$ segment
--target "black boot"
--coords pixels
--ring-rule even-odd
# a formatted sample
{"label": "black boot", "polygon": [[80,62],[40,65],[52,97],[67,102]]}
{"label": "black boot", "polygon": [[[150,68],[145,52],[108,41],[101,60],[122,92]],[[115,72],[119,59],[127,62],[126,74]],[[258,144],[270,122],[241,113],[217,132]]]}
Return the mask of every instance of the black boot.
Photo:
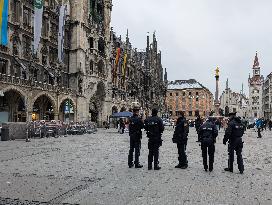
{"label": "black boot", "polygon": [[132,155],[128,155],[128,164],[129,168],[132,168],[133,166],[133,156]]}
{"label": "black boot", "polygon": [[139,163],[137,164],[135,164],[135,168],[142,168],[144,166]]}
{"label": "black boot", "polygon": [[154,165],[154,170],[160,170],[162,168],[158,166],[159,165]]}
{"label": "black boot", "polygon": [[227,168],[223,169],[226,171],[233,172],[233,169]]}
{"label": "black boot", "polygon": [[209,167],[209,171],[212,172],[213,170],[213,164],[210,164]]}
{"label": "black boot", "polygon": [[182,166],[180,163],[179,164],[174,167],[176,168],[181,168]]}

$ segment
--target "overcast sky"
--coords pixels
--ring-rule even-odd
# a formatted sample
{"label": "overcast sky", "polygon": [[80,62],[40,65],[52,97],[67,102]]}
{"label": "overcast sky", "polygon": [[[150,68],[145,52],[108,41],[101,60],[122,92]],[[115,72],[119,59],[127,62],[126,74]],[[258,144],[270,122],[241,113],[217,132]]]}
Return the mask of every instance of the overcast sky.
{"label": "overcast sky", "polygon": [[125,37],[126,29],[129,29],[130,40],[134,46],[140,49],[144,49],[146,45],[146,33],[156,31],[159,47],[162,51],[163,65],[168,69],[168,80],[187,79],[194,78],[214,92],[215,88],[214,71],[217,65],[221,68],[220,93],[225,87],[225,81],[229,77],[229,85],[232,90],[239,92],[243,82],[247,93],[248,91],[248,85],[247,81],[249,73],[252,73],[252,67],[256,51],[258,51],[259,60],[261,68],[261,73],[266,77],[272,70],[272,0],[167,0],[113,0],[112,22],[112,26],[117,34]]}

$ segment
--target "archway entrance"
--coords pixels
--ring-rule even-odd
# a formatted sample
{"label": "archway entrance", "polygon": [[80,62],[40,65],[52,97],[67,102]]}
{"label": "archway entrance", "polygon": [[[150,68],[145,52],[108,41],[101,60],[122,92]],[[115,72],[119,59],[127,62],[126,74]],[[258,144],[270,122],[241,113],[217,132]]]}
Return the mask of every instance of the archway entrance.
{"label": "archway entrance", "polygon": [[90,117],[91,121],[102,124],[102,110],[104,101],[106,96],[105,87],[104,83],[103,82],[99,82],[97,86],[97,89],[94,95],[90,100],[89,109]]}
{"label": "archway entrance", "polygon": [[74,121],[74,107],[73,103],[71,99],[66,99],[61,103],[59,111],[59,120],[66,122]]}
{"label": "archway entrance", "polygon": [[4,96],[0,96],[0,121],[3,122],[26,122],[26,109],[24,97],[17,91],[15,90],[9,90],[4,93]]}
{"label": "archway entrance", "polygon": [[33,121],[38,120],[54,120],[54,115],[53,104],[49,97],[45,95],[41,95],[41,96],[37,98],[37,99],[34,103],[33,108],[32,119]]}
{"label": "archway entrance", "polygon": [[91,115],[91,120],[92,122],[96,122],[97,124],[98,120],[98,116],[99,112],[98,113],[98,108],[95,102],[90,102],[89,111],[89,112]]}

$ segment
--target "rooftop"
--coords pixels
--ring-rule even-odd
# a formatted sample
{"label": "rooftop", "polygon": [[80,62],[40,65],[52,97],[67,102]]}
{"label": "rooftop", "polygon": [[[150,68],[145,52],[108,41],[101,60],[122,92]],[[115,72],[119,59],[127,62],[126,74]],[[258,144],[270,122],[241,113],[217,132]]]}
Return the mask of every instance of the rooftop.
{"label": "rooftop", "polygon": [[173,90],[177,89],[175,90],[188,89],[208,89],[200,83],[194,79],[190,79],[188,80],[178,80],[172,81],[168,83],[168,88],[169,90]]}

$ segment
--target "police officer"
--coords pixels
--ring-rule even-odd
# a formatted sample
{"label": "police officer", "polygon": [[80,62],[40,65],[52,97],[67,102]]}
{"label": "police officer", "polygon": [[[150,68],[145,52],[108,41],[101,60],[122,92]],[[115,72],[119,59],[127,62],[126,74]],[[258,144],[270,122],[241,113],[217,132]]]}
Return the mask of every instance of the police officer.
{"label": "police officer", "polygon": [[134,106],[133,109],[133,115],[130,119],[129,122],[129,128],[130,144],[130,148],[128,158],[128,164],[129,168],[132,168],[133,166],[133,153],[135,148],[135,160],[134,162],[135,168],[140,168],[144,167],[139,163],[140,150],[141,146],[142,133],[141,129],[145,128],[144,127],[144,125],[141,119],[138,117],[139,113],[139,108],[138,106]]}
{"label": "police officer", "polygon": [[147,132],[147,136],[149,140],[148,143],[149,154],[148,155],[148,170],[151,170],[152,168],[152,163],[154,159],[154,170],[160,170],[159,163],[158,158],[159,160],[159,147],[162,145],[162,141],[161,136],[164,130],[164,127],[162,119],[157,116],[158,110],[154,108],[153,110],[152,108],[152,116],[147,118],[144,123],[145,125],[145,129]]}
{"label": "police officer", "polygon": [[[203,159],[203,163],[205,171],[207,171],[209,167],[209,172],[213,171],[214,156],[215,148],[216,137],[218,136],[218,131],[213,118],[209,117],[207,121],[199,128],[199,133],[198,133],[201,144],[202,155]],[[207,152],[208,150],[209,160],[209,166],[208,168],[207,159]]]}
{"label": "police officer", "polygon": [[181,112],[181,116],[178,118],[174,133],[172,140],[173,142],[177,144],[178,154],[178,158],[179,164],[175,166],[175,168],[179,168],[186,169],[188,166],[187,156],[186,153],[186,149],[188,138],[189,127],[183,112]]}
{"label": "police officer", "polygon": [[238,168],[241,174],[243,174],[244,170],[243,160],[242,155],[243,144],[242,137],[244,133],[244,128],[240,118],[236,117],[236,113],[229,113],[229,120],[228,126],[225,132],[225,135],[223,141],[224,146],[228,141],[228,153],[229,157],[228,162],[228,167],[223,170],[233,172],[234,152],[236,150]]}

